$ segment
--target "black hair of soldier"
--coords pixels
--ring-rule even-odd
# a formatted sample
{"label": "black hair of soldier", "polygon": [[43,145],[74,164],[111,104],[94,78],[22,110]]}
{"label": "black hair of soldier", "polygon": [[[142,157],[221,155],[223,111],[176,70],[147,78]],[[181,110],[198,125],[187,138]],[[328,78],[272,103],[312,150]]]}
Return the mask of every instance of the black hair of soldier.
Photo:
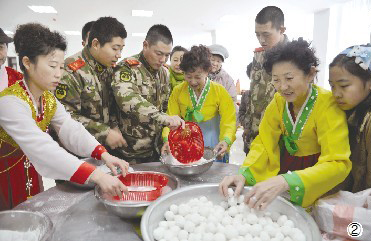
{"label": "black hair of soldier", "polygon": [[255,22],[259,24],[265,24],[269,22],[271,22],[273,27],[278,30],[279,29],[284,26],[284,15],[281,9],[275,6],[266,6],[268,7],[264,7],[257,15],[255,19]]}
{"label": "black hair of soldier", "polygon": [[264,57],[266,61],[264,62],[263,66],[266,72],[271,73],[274,64],[282,62],[289,62],[295,65],[299,69],[303,71],[306,76],[310,73],[312,67],[317,67],[319,64],[319,60],[315,54],[315,50],[311,47],[309,43],[301,38],[297,39],[299,40],[294,40],[285,44],[279,44],[266,52]]}
{"label": "black hair of soldier", "polygon": [[180,69],[186,73],[190,73],[194,72],[197,68],[201,68],[204,71],[209,73],[211,70],[211,60],[210,62],[211,55],[210,50],[204,45],[201,45],[197,46],[192,46],[189,52],[184,53],[183,58],[180,65]]}
{"label": "black hair of soldier", "polygon": [[85,41],[88,34],[91,29],[92,25],[96,22],[94,21],[90,21],[88,22],[83,26],[82,31],[82,40]]}
{"label": "black hair of soldier", "polygon": [[172,56],[175,52],[181,51],[179,52],[184,52],[185,53],[189,51],[185,48],[181,46],[175,46],[172,50],[172,52],[170,54],[170,60]]}
{"label": "black hair of soldier", "polygon": [[60,33],[56,31],[52,31],[47,27],[37,23],[30,23],[26,24],[18,25],[18,26],[13,39],[15,47],[15,50],[19,57],[19,65],[25,76],[27,79],[28,75],[22,61],[23,57],[27,56],[32,64],[37,64],[37,57],[43,55],[47,55],[58,49],[65,52],[67,47],[67,43],[64,37]]}
{"label": "black hair of soldier", "polygon": [[[329,67],[330,68],[337,66],[343,68],[353,75],[359,77],[363,82],[363,83],[365,87],[367,81],[371,81],[371,70],[369,69],[365,70],[362,68],[357,64],[356,65],[355,58],[357,57],[347,57],[347,56],[343,54],[338,54],[333,60],[330,64]],[[371,47],[370,45],[360,45],[363,46]],[[349,47],[353,49],[354,46]]]}
{"label": "black hair of soldier", "polygon": [[148,31],[146,35],[145,40],[148,42],[149,46],[155,45],[156,43],[160,41],[167,45],[173,44],[173,38],[171,32],[167,26],[160,24],[155,24],[157,25],[153,25]]}
{"label": "black hair of soldier", "polygon": [[111,42],[114,37],[120,37],[124,39],[127,37],[127,32],[123,24],[116,19],[117,18],[109,17],[102,17],[95,21],[90,30],[90,32],[88,40],[88,46],[91,47],[92,45],[92,41],[96,38],[99,42],[100,46],[103,47],[106,43]]}

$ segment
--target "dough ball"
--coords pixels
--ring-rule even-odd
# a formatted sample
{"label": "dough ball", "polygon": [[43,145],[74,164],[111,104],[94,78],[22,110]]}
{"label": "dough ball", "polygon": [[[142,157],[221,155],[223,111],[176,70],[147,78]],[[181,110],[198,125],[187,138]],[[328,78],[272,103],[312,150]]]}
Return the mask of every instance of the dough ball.
{"label": "dough ball", "polygon": [[170,207],[170,212],[171,210],[174,214],[178,214],[178,205],[172,204]]}
{"label": "dough ball", "polygon": [[180,230],[178,233],[178,239],[181,240],[187,240],[188,238],[188,234],[189,236],[188,232],[184,230]]}
{"label": "dough ball", "polygon": [[186,221],[184,225],[184,230],[188,232],[189,233],[193,233],[195,229],[195,225],[194,222],[190,221]]}
{"label": "dough ball", "polygon": [[277,223],[281,226],[283,226],[286,221],[288,221],[288,219],[286,215],[282,215],[278,218]]}
{"label": "dough ball", "polygon": [[228,197],[233,197],[234,196],[234,192],[232,188],[228,188]]}
{"label": "dough ball", "polygon": [[225,215],[222,220],[222,224],[226,226],[227,225],[233,224],[232,223],[233,219],[228,215]]}
{"label": "dough ball", "polygon": [[232,225],[228,225],[225,227],[225,231],[224,232],[227,239],[237,238],[239,234],[237,229],[233,226]]}
{"label": "dough ball", "polygon": [[156,228],[153,232],[153,235],[156,240],[162,240],[160,239],[164,238],[165,232],[165,228],[161,227]]}
{"label": "dough ball", "polygon": [[257,223],[258,221],[258,217],[254,214],[251,213],[246,216],[246,221],[250,224],[252,225]]}
{"label": "dough ball", "polygon": [[171,211],[166,211],[164,215],[166,220],[169,221],[173,221],[174,220],[174,216],[175,216],[173,212]]}
{"label": "dough ball", "polygon": [[226,238],[224,234],[219,232],[214,235],[214,240],[217,241],[226,241]]}
{"label": "dough ball", "polygon": [[231,206],[228,210],[228,212],[229,216],[234,217],[238,214],[238,211],[237,206]]}
{"label": "dough ball", "polygon": [[228,209],[228,205],[229,206],[227,201],[222,201],[219,205],[225,209],[225,210]]}

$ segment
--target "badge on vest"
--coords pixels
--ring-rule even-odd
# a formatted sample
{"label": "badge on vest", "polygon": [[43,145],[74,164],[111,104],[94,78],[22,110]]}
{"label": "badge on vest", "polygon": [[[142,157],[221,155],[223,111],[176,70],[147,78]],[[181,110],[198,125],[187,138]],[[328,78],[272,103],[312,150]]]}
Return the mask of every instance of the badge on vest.
{"label": "badge on vest", "polygon": [[131,79],[131,74],[127,71],[121,71],[120,74],[120,79],[125,82],[129,82]]}
{"label": "badge on vest", "polygon": [[68,89],[68,86],[65,84],[59,84],[56,89],[55,94],[55,95],[57,99],[62,100],[66,97]]}

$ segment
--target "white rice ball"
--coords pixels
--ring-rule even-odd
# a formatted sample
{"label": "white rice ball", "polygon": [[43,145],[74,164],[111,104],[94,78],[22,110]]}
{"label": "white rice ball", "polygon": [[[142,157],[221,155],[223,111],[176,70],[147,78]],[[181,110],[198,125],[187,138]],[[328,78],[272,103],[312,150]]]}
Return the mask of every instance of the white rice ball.
{"label": "white rice ball", "polygon": [[237,229],[233,226],[232,225],[228,225],[225,227],[225,231],[224,232],[227,239],[237,238],[239,233]]}
{"label": "white rice ball", "polygon": [[233,224],[232,223],[233,219],[228,215],[225,215],[222,220],[222,224],[226,226],[227,225]]}
{"label": "white rice ball", "polygon": [[185,230],[189,233],[193,233],[195,229],[195,225],[194,222],[190,221],[186,221],[184,225],[184,230]]}
{"label": "white rice ball", "polygon": [[174,214],[178,214],[178,205],[172,204],[170,207],[170,212],[171,210]]}
{"label": "white rice ball", "polygon": [[238,211],[237,206],[231,206],[228,210],[228,212],[229,216],[234,217],[238,214]]}
{"label": "white rice ball", "polygon": [[233,196],[229,198],[228,201],[229,206],[236,206],[237,204],[237,199]]}
{"label": "white rice ball", "polygon": [[191,212],[191,206],[190,206],[186,204],[180,204],[178,208],[178,211],[179,215],[185,216],[189,213]]}
{"label": "white rice ball", "polygon": [[217,241],[226,241],[226,238],[224,234],[219,232],[214,235],[214,240]]}
{"label": "white rice ball", "polygon": [[185,222],[185,218],[183,216],[179,215],[175,215],[174,220],[176,225],[182,228],[184,227]]}
{"label": "white rice ball", "polygon": [[203,208],[199,210],[200,215],[205,216],[203,217],[208,217],[210,212],[210,208],[206,206],[206,207]]}
{"label": "white rice ball", "polygon": [[220,212],[224,213],[226,209],[225,209],[221,206],[220,205],[216,205],[215,207],[214,205],[214,212]]}
{"label": "white rice ball", "polygon": [[304,234],[300,229],[296,228],[292,228],[292,230],[290,236],[293,240],[298,241],[305,241],[306,239],[305,235]]}
{"label": "white rice ball", "polygon": [[169,228],[168,227],[168,222],[166,221],[160,221],[159,223],[159,227]]}
{"label": "white rice ball", "polygon": [[164,215],[166,220],[169,221],[173,221],[174,220],[174,216],[175,216],[173,212],[171,211],[166,211]]}
{"label": "white rice ball", "polygon": [[264,226],[264,230],[272,237],[276,237],[275,236],[278,230],[273,225],[269,224],[268,224]]}
{"label": "white rice ball", "polygon": [[234,190],[232,188],[228,188],[228,197],[233,197],[234,193]]}
{"label": "white rice ball", "polygon": [[228,209],[228,205],[229,207],[228,202],[224,201],[223,201],[219,204],[219,205],[225,209],[225,210]]}
{"label": "white rice ball", "polygon": [[261,233],[260,231],[260,236],[259,236],[262,241],[270,241],[270,236],[266,231],[262,231]]}
{"label": "white rice ball", "polygon": [[267,223],[266,219],[264,218],[266,217],[260,217],[258,223],[263,226],[265,226]]}
{"label": "white rice ball", "polygon": [[181,229],[180,227],[176,226],[172,226],[169,230],[173,232],[176,237],[177,237],[179,232]]}
{"label": "white rice ball", "polygon": [[280,215],[278,212],[273,212],[275,211],[271,212],[270,218],[271,217],[273,221],[277,221],[279,219]]}
{"label": "white rice ball", "polygon": [[205,233],[206,229],[204,226],[200,225],[196,227],[194,233],[198,233],[202,234]]}
{"label": "white rice ball", "polygon": [[278,218],[277,223],[281,226],[283,226],[286,221],[288,221],[288,219],[286,215],[282,215]]}
{"label": "white rice ball", "polygon": [[244,236],[244,240],[248,241],[253,239],[253,236],[249,233],[248,233]]}
{"label": "white rice ball", "polygon": [[164,235],[164,239],[166,239],[168,241],[173,241],[176,237],[172,231],[168,230],[167,230]]}
{"label": "white rice ball", "polygon": [[277,232],[275,236],[274,237],[279,240],[283,240],[285,237],[281,232],[277,230]]}
{"label": "white rice ball", "polygon": [[286,237],[282,240],[285,241],[293,241],[290,237]]}
{"label": "white rice ball", "polygon": [[213,241],[214,239],[214,234],[209,232],[205,233],[204,233],[202,237],[202,240],[205,241]]}
{"label": "white rice ball", "polygon": [[178,236],[176,236],[180,239],[178,240],[187,240],[188,239],[188,235],[189,235],[187,231],[183,230],[181,230],[178,232]]}
{"label": "white rice ball", "polygon": [[282,233],[283,234],[286,236],[287,236],[291,235],[292,231],[292,228],[291,227],[283,226],[280,228],[280,230]]}
{"label": "white rice ball", "polygon": [[238,198],[237,202],[240,204],[244,203],[244,195],[240,195]]}
{"label": "white rice ball", "polygon": [[246,216],[246,221],[250,224],[252,225],[257,223],[258,222],[258,218],[255,214],[251,213]]}
{"label": "white rice ball", "polygon": [[153,235],[156,240],[160,240],[164,237],[165,233],[165,228],[161,227],[156,228],[153,232]]}
{"label": "white rice ball", "polygon": [[291,220],[287,220],[284,224],[283,226],[293,228],[295,227],[294,222]]}
{"label": "white rice ball", "polygon": [[202,235],[199,233],[193,233],[189,234],[189,241],[202,241]]}
{"label": "white rice ball", "polygon": [[250,233],[254,236],[259,236],[260,233],[263,229],[261,225],[259,224],[255,224],[251,226]]}
{"label": "white rice ball", "polygon": [[209,232],[215,234],[217,231],[217,227],[214,223],[210,222],[206,224],[208,225],[207,226],[206,228],[207,232]]}
{"label": "white rice ball", "polygon": [[200,202],[205,203],[209,200],[204,196],[202,196],[199,198]]}

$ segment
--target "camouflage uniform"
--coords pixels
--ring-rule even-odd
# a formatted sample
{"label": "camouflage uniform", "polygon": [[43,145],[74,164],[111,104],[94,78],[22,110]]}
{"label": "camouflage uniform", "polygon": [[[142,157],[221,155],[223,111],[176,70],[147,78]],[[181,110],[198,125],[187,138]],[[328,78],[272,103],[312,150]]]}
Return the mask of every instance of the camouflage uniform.
{"label": "camouflage uniform", "polygon": [[106,138],[111,127],[112,129],[115,125],[109,115],[109,108],[112,103],[109,85],[112,80],[113,70],[102,65],[95,60],[90,53],[87,46],[81,51],[65,60],[65,71],[62,77],[60,85],[57,88],[55,94],[58,99],[64,104],[66,110],[70,112],[73,118],[83,124],[84,126],[100,143],[105,144]]}
{"label": "camouflage uniform", "polygon": [[[267,106],[273,98],[275,91],[274,87],[271,81],[271,75],[266,72],[263,67],[264,61],[264,56],[265,52],[263,48],[257,48],[254,52],[254,56],[252,64],[248,66],[247,74],[251,81],[249,95],[249,96],[245,98],[249,101],[245,102],[241,102],[241,106],[246,104],[246,110],[245,117],[242,123],[241,123],[244,128],[243,138],[244,142],[244,151],[248,153],[250,146],[252,142],[258,134],[259,126],[265,110]],[[287,38],[286,34],[283,43],[287,43]]]}
{"label": "camouflage uniform", "polygon": [[157,71],[152,69],[144,58],[143,53],[136,55],[121,61],[114,70],[114,79],[111,85],[116,102],[120,112],[120,129],[124,138],[128,142],[128,147],[122,147],[120,150],[127,161],[133,163],[154,161],[158,161],[161,145],[162,147],[161,133],[165,123],[167,106],[170,93],[169,76],[168,70],[163,66]]}

